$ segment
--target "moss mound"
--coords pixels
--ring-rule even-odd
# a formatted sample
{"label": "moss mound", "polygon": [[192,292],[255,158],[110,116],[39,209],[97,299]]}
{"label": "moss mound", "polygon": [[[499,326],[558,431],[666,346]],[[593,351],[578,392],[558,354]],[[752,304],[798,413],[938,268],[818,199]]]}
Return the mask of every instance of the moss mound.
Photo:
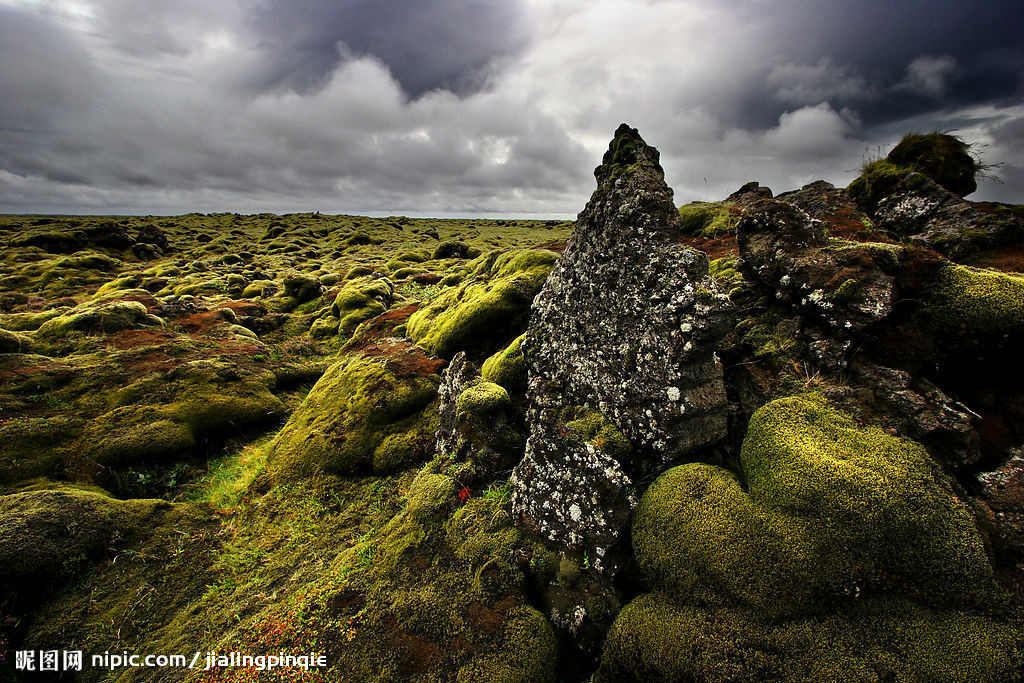
{"label": "moss mound", "polygon": [[[635,512],[633,540],[638,564],[656,592],[639,599],[621,614],[609,638],[602,670],[605,681],[629,666],[661,680],[709,679],[784,675],[786,662],[796,660],[796,680],[843,669],[882,670],[913,681],[915,673],[941,672],[939,679],[968,680],[974,671],[1007,673],[1018,662],[1021,627],[993,617],[1003,603],[972,517],[921,446],[873,428],[862,428],[818,397],[808,396],[775,400],[753,414],[740,456],[746,490],[731,471],[701,463],[679,466],[661,475],[646,491]],[[947,650],[941,634],[949,629],[952,643]],[[840,647],[823,635],[834,632]],[[979,652],[969,652],[975,642],[984,644]],[[980,657],[977,669],[967,665]]]}
{"label": "moss mound", "polygon": [[438,376],[409,373],[396,374],[384,359],[355,354],[344,358],[325,372],[268,447],[267,456],[270,472],[281,481],[324,473],[345,474],[367,470],[384,471],[428,454],[432,440],[436,411],[424,411],[436,397],[439,380]]}
{"label": "moss mound", "polygon": [[939,133],[912,133],[903,137],[887,156],[888,161],[898,166],[908,167],[927,176],[952,193],[962,197],[974,192],[977,188],[975,175],[979,169],[977,161],[970,153],[970,146],[957,136]]}
{"label": "moss mound", "polygon": [[58,487],[48,490],[37,490],[0,496],[0,592],[21,601],[34,599],[60,581],[66,581],[104,553],[113,543],[137,536],[147,530],[156,515],[170,506],[165,502],[154,500],[119,501],[97,492],[65,487]]}
{"label": "moss mound", "polygon": [[48,320],[41,325],[35,333],[37,339],[52,341],[67,337],[70,332],[110,333],[143,327],[163,327],[164,321],[157,316],[149,314],[145,305],[137,301],[115,301],[96,306],[86,305]]}
{"label": "moss mound", "polygon": [[773,401],[753,415],[740,456],[747,485],[746,492],[732,473],[712,465],[694,464],[670,469],[647,490],[636,511],[633,539],[639,565],[655,586],[684,599],[701,603],[744,606],[767,615],[803,613],[863,591],[904,591],[940,602],[962,603],[968,595],[993,589],[991,569],[972,519],[922,447],[876,429],[859,429],[851,418],[816,398],[794,397]]}
{"label": "moss mound", "polygon": [[608,637],[596,681],[757,681],[774,680],[797,681],[999,681],[1014,680],[1022,665],[1019,628],[996,622],[965,610],[934,610],[901,598],[878,598],[848,603],[832,614],[780,622],[761,622],[740,611],[730,609],[710,610],[675,604],[658,594],[647,594],[633,601],[621,612]]}
{"label": "moss mound", "polygon": [[705,202],[697,201],[681,206],[679,210],[681,221],[681,232],[685,235],[712,238],[735,233],[735,226],[740,214],[739,208],[727,202]]}
{"label": "moss mound", "polygon": [[339,321],[338,333],[347,336],[362,322],[387,311],[394,298],[394,285],[389,278],[375,278],[371,276],[361,276],[347,281],[336,297],[332,307],[332,313]]}
{"label": "moss mound", "polygon": [[519,336],[508,346],[486,359],[481,366],[481,376],[486,380],[501,386],[512,395],[521,395],[525,393],[527,382],[527,369],[524,356],[521,348],[521,344],[526,334]]}
{"label": "moss mound", "polygon": [[528,318],[530,306],[557,258],[557,254],[544,250],[513,250],[505,252],[492,252],[472,262],[475,277],[458,287],[444,292],[410,317],[407,330],[410,337],[431,354],[447,358],[462,350],[479,355],[492,353],[522,332]]}
{"label": "moss mound", "polygon": [[1019,336],[1024,334],[1024,278],[993,271],[988,271],[964,266],[949,264],[940,270],[938,281],[926,310],[930,320],[934,321],[946,332],[953,332],[970,340],[999,338],[1005,335]]}
{"label": "moss mound", "polygon": [[884,159],[877,159],[864,166],[861,175],[846,188],[846,192],[867,214],[873,214],[879,202],[894,191],[899,183],[911,172],[918,172],[928,177],[952,193],[962,197],[977,190],[975,176],[980,169],[978,163],[970,153],[968,145],[956,136],[938,133],[921,134],[913,133],[905,136]]}

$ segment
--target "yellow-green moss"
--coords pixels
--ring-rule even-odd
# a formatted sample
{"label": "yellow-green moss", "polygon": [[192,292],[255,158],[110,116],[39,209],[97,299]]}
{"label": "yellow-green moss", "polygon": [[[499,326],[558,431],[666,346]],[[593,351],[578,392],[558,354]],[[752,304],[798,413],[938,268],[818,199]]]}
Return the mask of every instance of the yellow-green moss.
{"label": "yellow-green moss", "polygon": [[32,340],[25,335],[20,334],[0,328],[0,353],[30,353],[33,349]]}
{"label": "yellow-green moss", "polygon": [[117,465],[143,460],[156,460],[187,457],[196,449],[196,442],[192,432],[186,424],[171,419],[171,412],[166,406],[124,406],[113,410],[97,418],[90,423],[83,440],[83,452],[100,465]]}
{"label": "yellow-green moss", "polygon": [[631,446],[628,440],[619,429],[599,412],[594,410],[581,407],[568,407],[563,410],[560,417],[565,422],[566,426],[579,440],[589,443],[618,461],[626,461],[631,451]]}
{"label": "yellow-green moss", "polygon": [[492,352],[521,332],[529,313],[529,308],[558,255],[544,250],[513,250],[484,256],[473,262],[478,278],[446,291],[410,317],[407,329],[409,335],[421,346],[433,355],[448,357],[460,350]]}
{"label": "yellow-green moss", "polygon": [[906,165],[894,163],[886,159],[879,159],[866,164],[860,176],[850,183],[845,192],[865,211],[872,215],[881,200],[893,192],[898,184],[915,169]]}
{"label": "yellow-green moss", "polygon": [[927,307],[928,317],[938,323],[941,329],[949,331],[961,331],[974,336],[992,337],[1024,334],[1024,278],[1003,273],[950,264],[940,271],[938,281]]}
{"label": "yellow-green moss", "polygon": [[679,207],[679,212],[681,220],[681,232],[686,235],[705,237],[711,238],[735,232],[735,226],[739,216],[739,211],[734,209],[733,205],[727,202],[705,202],[697,201]]}
{"label": "yellow-green moss", "polygon": [[371,469],[375,452],[385,438],[394,434],[411,432],[426,433],[431,431],[429,424],[425,424],[423,410],[435,398],[439,380],[436,376],[395,377],[380,360],[355,355],[344,358],[327,370],[268,447],[269,469],[274,476],[283,480],[310,476],[319,473],[348,473]]}
{"label": "yellow-green moss", "polygon": [[52,341],[65,337],[71,332],[109,333],[142,327],[160,327],[165,322],[157,316],[149,314],[145,306],[137,301],[118,301],[97,306],[83,305],[65,314],[53,318],[43,323],[35,333],[37,339]]}
{"label": "yellow-green moss", "polygon": [[507,392],[503,387],[491,382],[484,381],[473,384],[460,393],[456,400],[456,415],[470,413],[476,415],[484,415],[508,409],[510,405],[510,400]]}
{"label": "yellow-green moss", "polygon": [[895,590],[928,597],[936,603],[962,604],[968,595],[991,594],[994,589],[991,568],[971,517],[922,447],[874,429],[858,428],[849,417],[816,398],[794,397],[774,401],[753,414],[740,457],[747,484],[746,492],[732,473],[712,465],[682,465],[663,474],[645,493],[636,511],[633,537],[639,565],[654,584],[682,599],[700,603],[740,605],[767,615],[799,613],[867,591]]}
{"label": "yellow-green moss", "polygon": [[1008,623],[997,623],[966,610],[933,610],[904,599],[879,597],[851,603],[823,616],[780,622],[761,622],[733,609],[708,610],[675,604],[665,596],[655,593],[635,599],[620,614],[607,638],[596,680],[601,683],[624,680],[700,681],[873,681],[878,680],[991,682],[1014,680],[1023,662],[1019,627]]}
{"label": "yellow-green moss", "polygon": [[519,336],[508,346],[485,360],[481,367],[481,376],[486,380],[502,386],[511,394],[523,394],[526,388],[527,380],[527,368],[521,348],[521,344],[526,334]]}
{"label": "yellow-green moss", "polygon": [[66,580],[102,554],[116,538],[125,538],[142,533],[157,512],[167,507],[165,502],[152,500],[119,501],[99,493],[67,487],[58,487],[0,496],[0,589],[7,595],[29,600],[52,587],[54,582]]}
{"label": "yellow-green moss", "polygon": [[336,297],[332,307],[332,312],[339,320],[338,334],[348,336],[360,323],[386,311],[394,298],[394,285],[389,278],[375,278],[371,276],[364,276],[348,280]]}

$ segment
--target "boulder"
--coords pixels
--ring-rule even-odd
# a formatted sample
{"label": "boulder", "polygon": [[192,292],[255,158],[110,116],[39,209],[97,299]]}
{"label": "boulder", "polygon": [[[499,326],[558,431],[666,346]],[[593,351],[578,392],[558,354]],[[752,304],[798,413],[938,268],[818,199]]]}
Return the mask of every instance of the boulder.
{"label": "boulder", "polygon": [[[520,524],[563,548],[587,548],[597,566],[629,516],[631,477],[662,469],[666,464],[717,443],[726,433],[727,409],[721,368],[713,349],[731,325],[732,306],[708,273],[707,255],[678,243],[680,218],[659,162],[659,152],[645,143],[635,129],[621,125],[595,174],[599,183],[562,255],[536,298],[522,350],[527,365],[530,433],[525,457],[513,472],[513,511]],[[627,448],[612,448],[610,440],[567,425],[583,419],[620,434]]]}
{"label": "boulder", "polygon": [[902,180],[891,194],[879,201],[875,214],[877,226],[906,241],[933,249],[957,261],[978,251],[1024,240],[1024,220],[1018,213],[999,205],[986,205],[984,210],[949,191],[923,174],[911,173]]}

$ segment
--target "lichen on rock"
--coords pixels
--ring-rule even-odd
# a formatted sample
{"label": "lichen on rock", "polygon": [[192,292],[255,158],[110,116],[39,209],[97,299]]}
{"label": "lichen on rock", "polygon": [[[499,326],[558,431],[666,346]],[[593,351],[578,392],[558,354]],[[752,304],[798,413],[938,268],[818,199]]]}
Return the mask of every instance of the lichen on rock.
{"label": "lichen on rock", "polygon": [[[721,369],[713,349],[730,325],[731,304],[708,273],[707,255],[677,243],[681,221],[654,148],[646,144],[635,130],[623,124],[617,131],[602,164],[595,172],[599,186],[579,218],[575,232],[535,301],[527,334],[521,345],[529,374],[530,434],[525,457],[513,474],[513,506],[521,524],[538,531],[550,541],[568,547],[588,547],[603,554],[630,513],[625,489],[635,474],[649,471],[716,442],[726,433],[726,401]],[[577,405],[601,416],[623,434],[632,447],[621,462],[602,445],[573,443],[560,416],[563,408]]]}

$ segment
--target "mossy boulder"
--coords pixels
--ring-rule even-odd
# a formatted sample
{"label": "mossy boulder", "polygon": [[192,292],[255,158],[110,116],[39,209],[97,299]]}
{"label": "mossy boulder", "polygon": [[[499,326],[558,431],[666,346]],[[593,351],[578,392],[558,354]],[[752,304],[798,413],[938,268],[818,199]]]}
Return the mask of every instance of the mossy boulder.
{"label": "mossy boulder", "polygon": [[957,196],[963,197],[974,192],[977,188],[975,176],[979,169],[978,163],[970,152],[970,146],[957,136],[939,133],[913,133],[904,136],[886,157],[889,162],[898,166],[909,167],[927,176]]}
{"label": "mossy boulder", "polygon": [[160,317],[149,314],[145,305],[138,301],[115,301],[96,305],[86,304],[44,322],[35,333],[37,340],[54,341],[65,337],[70,333],[75,332],[104,334],[146,327],[161,327],[165,323]]}
{"label": "mossy boulder", "polygon": [[817,396],[777,399],[753,414],[740,456],[745,487],[734,474],[716,466],[698,463],[675,467],[658,478],[644,494],[636,510],[632,535],[637,561],[654,591],[627,606],[610,632],[598,680],[612,680],[625,668],[656,680],[721,680],[766,678],[828,679],[859,671],[902,680],[999,680],[1021,664],[1021,624],[1005,618],[1003,600],[971,514],[922,447],[874,428],[864,428]]}
{"label": "mossy boulder", "polygon": [[48,417],[25,417],[0,421],[0,441],[3,445],[2,457],[0,457],[0,484],[7,485],[54,472],[73,450],[72,445],[81,436],[84,420],[72,416],[56,415]]}
{"label": "mossy boulder", "polygon": [[394,299],[395,287],[390,279],[367,275],[348,280],[336,297],[331,309],[334,316],[339,319],[338,333],[346,337],[362,322],[387,311]]}
{"label": "mossy boulder", "polygon": [[37,490],[0,496],[0,593],[20,601],[30,601],[40,596],[59,582],[67,580],[104,554],[111,545],[144,533],[162,511],[170,507],[166,502],[155,500],[119,501],[97,492],[61,486],[47,490]]}
{"label": "mossy boulder", "polygon": [[826,615],[776,622],[760,622],[746,613],[731,609],[708,610],[676,604],[657,593],[642,596],[623,609],[609,634],[594,682],[642,681],[874,681],[878,680],[988,682],[1015,680],[1022,664],[1019,646],[1021,631],[1011,623],[997,622],[966,610],[934,610],[906,599],[878,598],[852,602]]}
{"label": "mossy boulder", "polygon": [[891,194],[908,174],[915,172],[923,174],[957,196],[962,197],[975,191],[977,187],[975,177],[979,169],[978,163],[970,153],[968,145],[955,136],[939,133],[923,134],[907,134],[885,158],[872,161],[865,166],[860,176],[847,187],[846,192],[866,212],[873,215],[879,202]]}
{"label": "mossy boulder", "polygon": [[525,334],[519,336],[508,346],[486,359],[481,366],[481,376],[486,380],[502,386],[511,395],[521,395],[525,393],[527,381],[527,369],[521,346]]}
{"label": "mossy boulder", "polygon": [[735,233],[735,226],[740,214],[739,208],[728,202],[704,202],[699,201],[680,206],[679,211],[681,221],[680,230],[683,235],[711,238],[718,237],[723,235]]}
{"label": "mossy boulder", "polygon": [[[431,412],[426,410],[436,396],[439,379],[436,375],[395,372],[385,359],[355,354],[344,358],[327,370],[267,448],[268,469],[277,480],[295,479],[320,474],[349,474],[362,471],[387,470],[429,454],[433,443]],[[399,441],[388,438],[407,434],[407,439]]]}
{"label": "mossy boulder", "polygon": [[558,257],[556,253],[544,250],[513,250],[505,252],[494,252],[475,261],[476,277],[458,287],[447,290],[411,316],[407,328],[409,336],[431,354],[447,358],[462,350],[478,355],[489,354],[505,345],[525,328],[531,304]]}
{"label": "mossy boulder", "polygon": [[634,518],[633,539],[639,566],[658,589],[694,603],[742,606],[769,616],[806,612],[863,591],[902,591],[937,602],[963,603],[968,596],[994,590],[991,568],[972,518],[925,450],[919,445],[872,428],[860,428],[847,416],[815,397],[792,397],[771,402],[753,415],[740,455],[746,490],[735,475],[714,465],[696,464],[675,467],[658,478],[641,499]]}
{"label": "mossy boulder", "polygon": [[939,270],[937,281],[926,308],[927,319],[936,323],[940,331],[971,342],[997,340],[1006,336],[1017,338],[1024,336],[1024,277],[998,272],[951,264],[947,264]]}

